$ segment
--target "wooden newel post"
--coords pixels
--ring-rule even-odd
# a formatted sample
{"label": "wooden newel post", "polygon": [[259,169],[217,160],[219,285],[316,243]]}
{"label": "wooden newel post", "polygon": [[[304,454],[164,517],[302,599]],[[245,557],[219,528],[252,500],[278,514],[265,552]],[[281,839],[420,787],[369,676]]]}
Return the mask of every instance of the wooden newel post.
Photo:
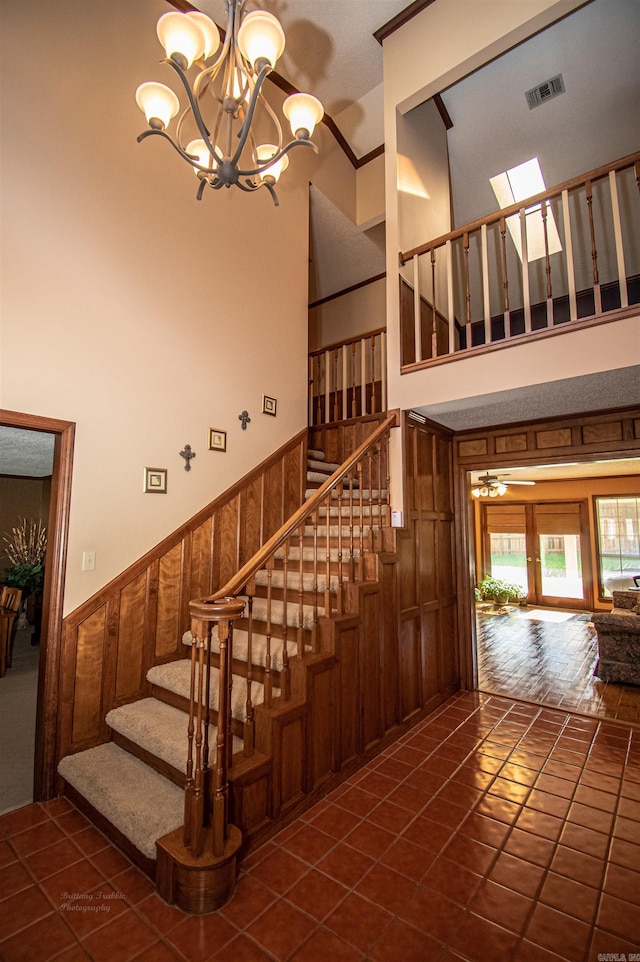
{"label": "wooden newel post", "polygon": [[[243,613],[245,602],[232,597],[196,600],[190,603],[192,643],[191,650],[190,695],[187,732],[187,752],[184,827],[158,840],[157,881],[159,892],[169,902],[175,902],[186,911],[199,914],[213,911],[226,903],[234,892],[236,876],[236,857],[242,841],[241,830],[229,823],[228,800],[228,774],[232,742],[231,719],[232,655],[233,624]],[[213,765],[209,765],[210,688],[211,650],[219,652],[218,723]]]}

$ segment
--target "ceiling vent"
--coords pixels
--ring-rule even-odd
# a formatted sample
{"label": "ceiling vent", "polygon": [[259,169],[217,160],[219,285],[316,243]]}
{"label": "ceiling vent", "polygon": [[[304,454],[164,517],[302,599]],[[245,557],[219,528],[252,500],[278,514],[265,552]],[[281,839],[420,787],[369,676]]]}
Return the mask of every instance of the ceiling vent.
{"label": "ceiling vent", "polygon": [[532,109],[549,100],[565,92],[565,88],[562,75],[558,75],[550,79],[529,90],[525,94],[529,108]]}

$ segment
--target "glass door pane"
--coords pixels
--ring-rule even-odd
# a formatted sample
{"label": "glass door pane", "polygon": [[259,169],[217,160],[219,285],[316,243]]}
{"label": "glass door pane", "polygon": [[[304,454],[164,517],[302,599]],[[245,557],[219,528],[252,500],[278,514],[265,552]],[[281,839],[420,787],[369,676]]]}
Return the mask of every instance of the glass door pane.
{"label": "glass door pane", "polygon": [[584,599],[580,545],[580,536],[576,534],[561,535],[541,534],[539,538],[539,543],[542,595],[558,598]]}
{"label": "glass door pane", "polygon": [[528,582],[525,533],[502,533],[490,532],[490,569],[491,577],[522,586],[525,596],[528,592]]}

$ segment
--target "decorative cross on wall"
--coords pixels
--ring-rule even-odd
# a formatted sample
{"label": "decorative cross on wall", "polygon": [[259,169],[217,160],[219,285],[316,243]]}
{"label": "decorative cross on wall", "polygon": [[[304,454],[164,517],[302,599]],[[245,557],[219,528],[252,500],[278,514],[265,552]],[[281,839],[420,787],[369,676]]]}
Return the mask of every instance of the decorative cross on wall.
{"label": "decorative cross on wall", "polygon": [[248,413],[245,409],[237,418],[242,421],[242,429],[246,431],[247,424],[251,422],[251,418],[250,418]]}
{"label": "decorative cross on wall", "polygon": [[184,449],[178,454],[185,459],[185,471],[191,471],[191,459],[195,458],[196,456],[195,452],[193,452],[189,444],[185,444]]}

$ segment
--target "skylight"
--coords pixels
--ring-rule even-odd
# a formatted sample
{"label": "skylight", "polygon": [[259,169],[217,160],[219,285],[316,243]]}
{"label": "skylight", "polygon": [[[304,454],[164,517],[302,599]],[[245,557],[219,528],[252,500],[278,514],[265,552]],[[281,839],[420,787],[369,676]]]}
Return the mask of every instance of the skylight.
{"label": "skylight", "polygon": [[[501,209],[511,206],[546,190],[545,184],[538,158],[534,158],[491,178],[490,182]],[[541,205],[540,203],[526,209],[526,230],[528,263],[545,257],[545,243]],[[547,239],[549,254],[560,252],[562,248],[550,203],[546,202]],[[507,218],[506,222],[520,260],[522,260],[522,236],[519,216],[515,214]]]}

